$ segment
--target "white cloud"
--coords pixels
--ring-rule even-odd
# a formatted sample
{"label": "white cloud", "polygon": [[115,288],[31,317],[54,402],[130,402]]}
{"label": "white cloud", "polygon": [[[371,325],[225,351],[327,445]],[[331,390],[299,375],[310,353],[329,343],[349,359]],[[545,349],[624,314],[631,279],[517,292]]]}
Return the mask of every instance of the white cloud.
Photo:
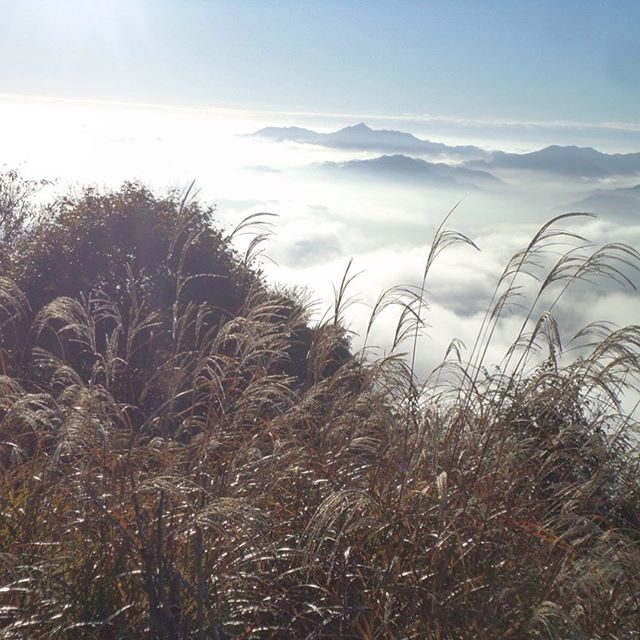
{"label": "white cloud", "polygon": [[[349,317],[353,330],[364,331],[371,307],[381,290],[397,284],[419,284],[434,230],[461,195],[379,184],[373,179],[357,187],[307,179],[291,168],[325,159],[344,159],[345,152],[257,142],[235,135],[291,115],[168,108],[59,101],[33,101],[15,98],[0,101],[0,135],[3,142],[0,164],[20,166],[29,174],[74,183],[95,182],[112,186],[137,176],[157,188],[169,185],[187,185],[195,178],[203,198],[219,204],[219,218],[228,228],[250,213],[265,211],[279,213],[274,240],[267,251],[280,265],[264,264],[267,275],[277,281],[310,287],[325,306],[332,302],[332,283],[338,283],[350,258],[355,272],[364,271],[351,288],[364,304],[352,307]],[[591,188],[589,184],[528,182],[521,179],[499,194],[473,194],[466,197],[451,220],[451,226],[469,234],[481,249],[479,253],[468,247],[443,252],[427,281],[429,307],[425,316],[429,326],[418,350],[418,366],[423,373],[441,361],[449,341],[460,337],[470,349],[502,268],[513,253],[526,245],[540,224],[561,204],[575,199],[575,193]],[[605,283],[600,293],[582,287],[571,290],[557,310],[559,321],[568,332],[591,319],[610,318],[620,323],[636,322],[640,309],[637,294],[620,291]],[[369,116],[366,120],[422,121],[473,127],[498,126],[507,130],[511,126],[586,128],[640,131],[640,126],[624,123],[533,123],[455,119],[430,116]],[[624,225],[608,220],[583,220],[569,225],[599,243],[623,241],[640,247],[640,224]],[[498,327],[489,352],[488,363],[501,357],[522,324],[522,313],[517,310]],[[373,330],[370,342],[388,346],[395,328],[398,309],[385,313]],[[323,117],[329,129],[336,114],[295,114],[301,117]],[[279,173],[250,170],[253,165],[278,169]],[[351,121],[363,118],[362,114],[340,114]],[[533,291],[533,280],[525,290]]]}

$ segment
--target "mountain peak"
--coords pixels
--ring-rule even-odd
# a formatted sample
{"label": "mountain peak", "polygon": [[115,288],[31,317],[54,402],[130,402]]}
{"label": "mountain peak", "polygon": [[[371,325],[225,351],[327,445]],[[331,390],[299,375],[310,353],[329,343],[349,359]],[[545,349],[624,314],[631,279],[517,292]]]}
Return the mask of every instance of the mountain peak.
{"label": "mountain peak", "polygon": [[353,126],[345,127],[346,130],[366,132],[370,132],[373,130],[363,122],[361,122]]}
{"label": "mountain peak", "polygon": [[584,147],[573,145],[550,145],[532,153],[536,153],[540,154],[545,153],[558,153],[562,154],[571,153],[594,154],[598,154],[602,153],[591,147]]}

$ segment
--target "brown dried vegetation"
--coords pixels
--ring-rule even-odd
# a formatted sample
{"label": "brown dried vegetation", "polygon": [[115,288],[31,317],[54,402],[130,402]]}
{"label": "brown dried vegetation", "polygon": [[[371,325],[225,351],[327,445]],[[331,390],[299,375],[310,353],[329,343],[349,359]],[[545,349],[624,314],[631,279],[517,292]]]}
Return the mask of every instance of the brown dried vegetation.
{"label": "brown dried vegetation", "polygon": [[[113,193],[85,192],[49,203],[45,216],[13,206],[0,199],[3,275],[0,279],[0,638],[143,638],[308,638],[399,639],[451,638],[639,638],[640,565],[638,445],[636,423],[621,406],[624,389],[634,389],[640,362],[640,328],[591,324],[575,338],[581,356],[568,362],[553,316],[538,309],[549,293],[600,275],[626,281],[638,266],[638,253],[622,244],[592,250],[580,237],[558,230],[561,217],[548,224],[506,267],[467,363],[454,343],[444,364],[422,385],[412,371],[426,308],[422,295],[434,258],[448,244],[471,241],[442,227],[434,239],[420,290],[399,289],[383,294],[371,317],[400,308],[395,353],[377,360],[349,354],[346,333],[340,323],[347,287],[339,287],[333,316],[309,329],[307,309],[293,297],[269,290],[253,266],[251,252],[242,259],[230,249],[230,237],[210,225],[211,210],[175,193],[159,197],[132,183]],[[531,275],[538,275],[540,290],[512,350],[494,374],[485,369],[485,355],[506,305]],[[35,185],[5,173],[1,193],[30,192]],[[542,276],[537,272],[560,243],[567,248]],[[409,343],[408,358],[398,352]]]}

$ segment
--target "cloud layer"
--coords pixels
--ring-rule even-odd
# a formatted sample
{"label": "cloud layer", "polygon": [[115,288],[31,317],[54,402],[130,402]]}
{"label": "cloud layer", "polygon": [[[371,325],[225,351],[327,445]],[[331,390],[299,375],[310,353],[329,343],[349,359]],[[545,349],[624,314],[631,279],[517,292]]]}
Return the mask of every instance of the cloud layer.
{"label": "cloud layer", "polygon": [[[229,114],[78,104],[0,101],[0,133],[4,142],[0,162],[10,167],[19,166],[28,174],[57,180],[61,191],[70,183],[96,182],[110,186],[137,177],[155,187],[186,186],[195,178],[201,197],[218,204],[218,221],[231,229],[244,216],[263,211],[278,213],[274,239],[265,249],[275,263],[264,262],[266,276],[287,286],[307,286],[326,308],[332,301],[332,283],[339,282],[351,257],[355,272],[363,272],[352,284],[353,295],[361,301],[349,309],[348,319],[353,329],[362,334],[379,293],[394,285],[419,286],[433,235],[445,215],[459,203],[449,224],[470,236],[481,250],[455,246],[440,255],[426,281],[428,303],[426,335],[418,352],[418,363],[423,374],[439,362],[453,337],[472,345],[504,265],[550,216],[572,209],[597,211],[602,219],[577,219],[564,224],[599,243],[622,241],[640,247],[640,216],[636,156],[616,155],[558,145],[557,149],[515,154],[477,151],[475,161],[454,150],[464,146],[444,134],[434,142],[405,132],[358,127],[360,142],[343,145],[324,137],[311,142],[300,139],[302,125],[291,134],[260,141],[245,135],[275,124],[265,113],[262,120]],[[637,322],[638,299],[636,294],[604,280],[599,288],[575,287],[554,310],[567,337],[586,322],[604,316],[621,323]],[[526,303],[539,285],[533,277],[523,277],[521,293],[495,335],[489,360],[498,360],[524,322]],[[401,308],[395,305],[382,315],[369,340],[384,350],[391,343]],[[535,313],[542,312],[551,301],[543,297]],[[417,145],[415,155],[400,145]],[[542,261],[553,261],[555,248]],[[509,148],[509,137],[505,133],[504,148]]]}

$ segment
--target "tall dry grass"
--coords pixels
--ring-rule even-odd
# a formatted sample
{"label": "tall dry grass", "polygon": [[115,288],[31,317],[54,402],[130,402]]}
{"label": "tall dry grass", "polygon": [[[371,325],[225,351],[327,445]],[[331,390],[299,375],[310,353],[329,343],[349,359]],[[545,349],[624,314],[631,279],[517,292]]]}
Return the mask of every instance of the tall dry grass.
{"label": "tall dry grass", "polygon": [[[1,365],[0,390],[0,638],[141,638],[352,638],[356,639],[495,638],[640,638],[640,525],[637,424],[620,406],[624,390],[634,387],[639,369],[640,328],[593,324],[576,336],[580,357],[568,360],[552,313],[555,301],[539,314],[540,305],[576,283],[599,275],[625,281],[639,264],[637,252],[621,244],[592,250],[583,239],[559,229],[563,216],[548,223],[505,268],[468,361],[453,344],[446,361],[423,383],[412,369],[427,308],[423,295],[432,263],[448,244],[471,241],[442,227],[435,236],[419,290],[396,289],[384,294],[372,312],[372,324],[385,309],[399,309],[395,353],[374,361],[359,354],[336,360],[346,345],[341,320],[349,275],[338,289],[334,312],[308,335],[306,309],[254,282],[234,317],[221,316],[212,304],[185,296],[187,279],[212,276],[180,271],[197,238],[178,225],[169,247],[176,266],[173,295],[162,307],[150,298],[143,276],[130,269],[116,297],[99,285],[84,297],[58,297],[36,310],[9,277],[0,278]],[[511,297],[532,273],[541,282],[521,331],[499,369],[488,369],[487,354]],[[309,335],[303,377],[288,374],[293,336]],[[561,256],[548,264],[560,244]]]}

